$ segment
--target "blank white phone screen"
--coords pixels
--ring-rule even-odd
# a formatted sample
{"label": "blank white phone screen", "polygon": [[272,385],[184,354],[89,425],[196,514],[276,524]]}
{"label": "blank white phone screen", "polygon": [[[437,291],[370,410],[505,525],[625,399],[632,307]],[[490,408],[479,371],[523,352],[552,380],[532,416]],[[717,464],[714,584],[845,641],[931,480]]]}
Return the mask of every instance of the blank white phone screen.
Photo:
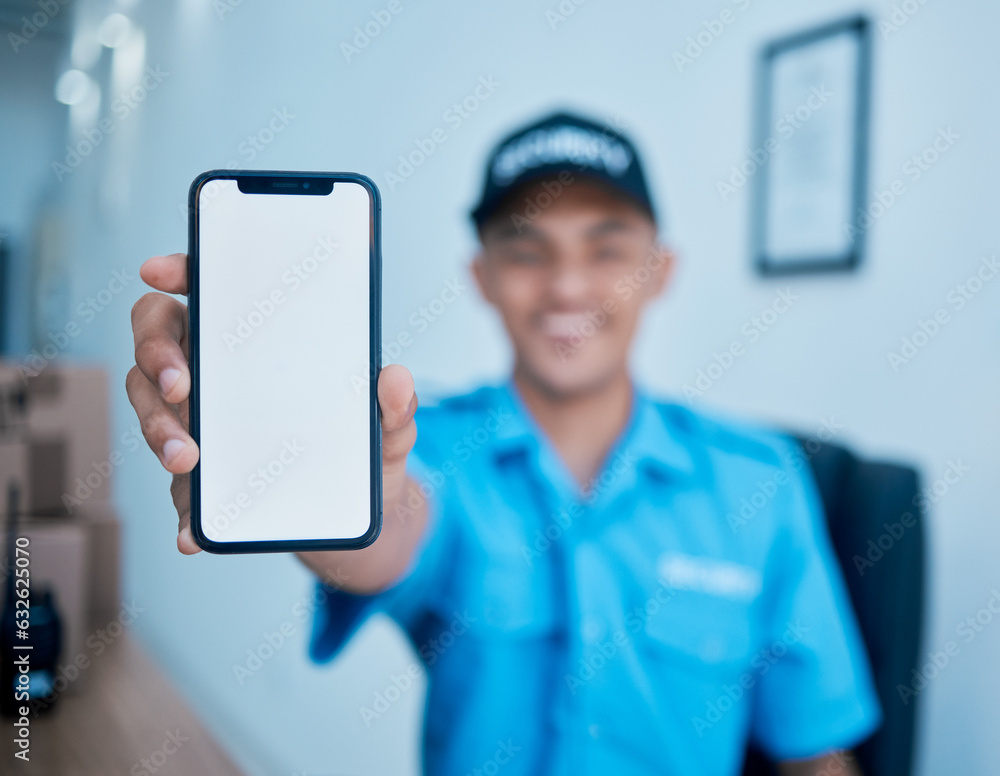
{"label": "blank white phone screen", "polygon": [[369,358],[371,199],[365,186],[337,181],[329,195],[241,193],[236,180],[215,180],[203,185],[199,197],[199,243],[201,508],[203,533],[214,542],[350,539],[364,535],[371,523]]}

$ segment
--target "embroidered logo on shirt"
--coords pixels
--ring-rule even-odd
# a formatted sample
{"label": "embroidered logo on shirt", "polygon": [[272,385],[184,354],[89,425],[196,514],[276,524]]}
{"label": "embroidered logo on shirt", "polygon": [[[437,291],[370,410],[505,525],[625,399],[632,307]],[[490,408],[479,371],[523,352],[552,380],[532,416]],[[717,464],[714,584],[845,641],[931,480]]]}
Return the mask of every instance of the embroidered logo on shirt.
{"label": "embroidered logo on shirt", "polygon": [[671,553],[660,556],[658,564],[658,572],[665,585],[672,588],[700,592],[732,599],[748,601],[754,599],[760,592],[762,584],[760,573],[753,568],[727,561],[704,557]]}

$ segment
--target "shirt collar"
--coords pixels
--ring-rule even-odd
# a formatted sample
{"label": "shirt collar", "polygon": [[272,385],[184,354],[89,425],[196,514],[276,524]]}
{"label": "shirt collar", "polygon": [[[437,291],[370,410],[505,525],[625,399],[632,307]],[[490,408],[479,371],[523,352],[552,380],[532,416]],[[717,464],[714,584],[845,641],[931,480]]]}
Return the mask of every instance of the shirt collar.
{"label": "shirt collar", "polygon": [[695,460],[689,448],[684,442],[684,433],[677,422],[677,412],[670,412],[671,407],[661,407],[639,388],[634,387],[632,415],[620,442],[620,449],[666,474],[685,477],[695,475]]}
{"label": "shirt collar", "polygon": [[494,437],[494,451],[499,458],[511,453],[537,448],[538,441],[543,433],[524,404],[511,377],[493,388],[493,399],[499,415],[503,418]]}
{"label": "shirt collar", "polygon": [[[657,403],[643,390],[633,384],[633,400],[630,415],[624,430],[610,451],[608,461],[620,453],[670,476],[693,476],[696,468],[692,453],[682,440],[682,432],[675,421],[669,421]],[[544,433],[536,423],[521,398],[511,377],[495,387],[494,393],[497,411],[505,416],[494,437],[493,445],[494,453],[499,457],[522,451],[537,452],[539,443]]]}

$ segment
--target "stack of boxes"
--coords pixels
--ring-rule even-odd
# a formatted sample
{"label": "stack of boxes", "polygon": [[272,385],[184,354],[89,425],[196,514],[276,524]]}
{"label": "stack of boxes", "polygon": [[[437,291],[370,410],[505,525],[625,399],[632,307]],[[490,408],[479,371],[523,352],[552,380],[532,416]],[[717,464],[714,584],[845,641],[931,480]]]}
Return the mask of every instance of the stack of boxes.
{"label": "stack of boxes", "polygon": [[[130,452],[137,449],[142,437],[129,441],[128,446],[112,450],[109,441],[109,399],[107,374],[100,368],[50,364],[38,373],[18,364],[0,362],[0,486],[3,520],[6,525],[7,490],[13,481],[19,486],[21,510],[17,533],[30,539],[30,580],[35,591],[47,585],[53,590],[63,628],[62,665],[71,665],[78,655],[91,656],[94,650],[86,643],[93,633],[118,617],[122,605],[119,583],[120,524],[111,503],[111,478]],[[4,590],[9,572],[5,551],[0,552],[0,579]]]}

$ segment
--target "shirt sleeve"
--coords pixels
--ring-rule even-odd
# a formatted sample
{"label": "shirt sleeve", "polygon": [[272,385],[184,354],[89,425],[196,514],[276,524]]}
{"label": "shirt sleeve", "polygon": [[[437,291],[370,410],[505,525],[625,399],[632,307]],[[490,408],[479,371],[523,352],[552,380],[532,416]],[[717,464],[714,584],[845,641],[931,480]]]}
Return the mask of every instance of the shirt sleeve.
{"label": "shirt sleeve", "polygon": [[868,659],[841,572],[828,535],[821,502],[812,473],[795,440],[788,439],[783,454],[789,486],[781,490],[788,496],[777,507],[785,512],[778,518],[782,525],[771,562],[771,594],[765,615],[767,631],[763,650],[755,657],[760,676],[754,699],[751,738],[772,757],[778,760],[813,757],[833,749],[850,748],[865,739],[881,724],[882,714],[874,687]]}
{"label": "shirt sleeve", "polygon": [[[309,645],[309,656],[314,662],[323,663],[332,660],[371,614],[377,611],[385,613],[405,628],[413,625],[433,604],[436,596],[442,595],[448,547],[454,540],[452,528],[444,516],[443,495],[439,490],[427,497],[428,511],[426,528],[407,567],[390,586],[375,594],[350,593],[321,581],[317,582],[316,598],[317,604]],[[426,465],[411,453],[406,468],[420,486],[429,481]],[[383,521],[405,519],[407,506],[397,514],[384,513]]]}

